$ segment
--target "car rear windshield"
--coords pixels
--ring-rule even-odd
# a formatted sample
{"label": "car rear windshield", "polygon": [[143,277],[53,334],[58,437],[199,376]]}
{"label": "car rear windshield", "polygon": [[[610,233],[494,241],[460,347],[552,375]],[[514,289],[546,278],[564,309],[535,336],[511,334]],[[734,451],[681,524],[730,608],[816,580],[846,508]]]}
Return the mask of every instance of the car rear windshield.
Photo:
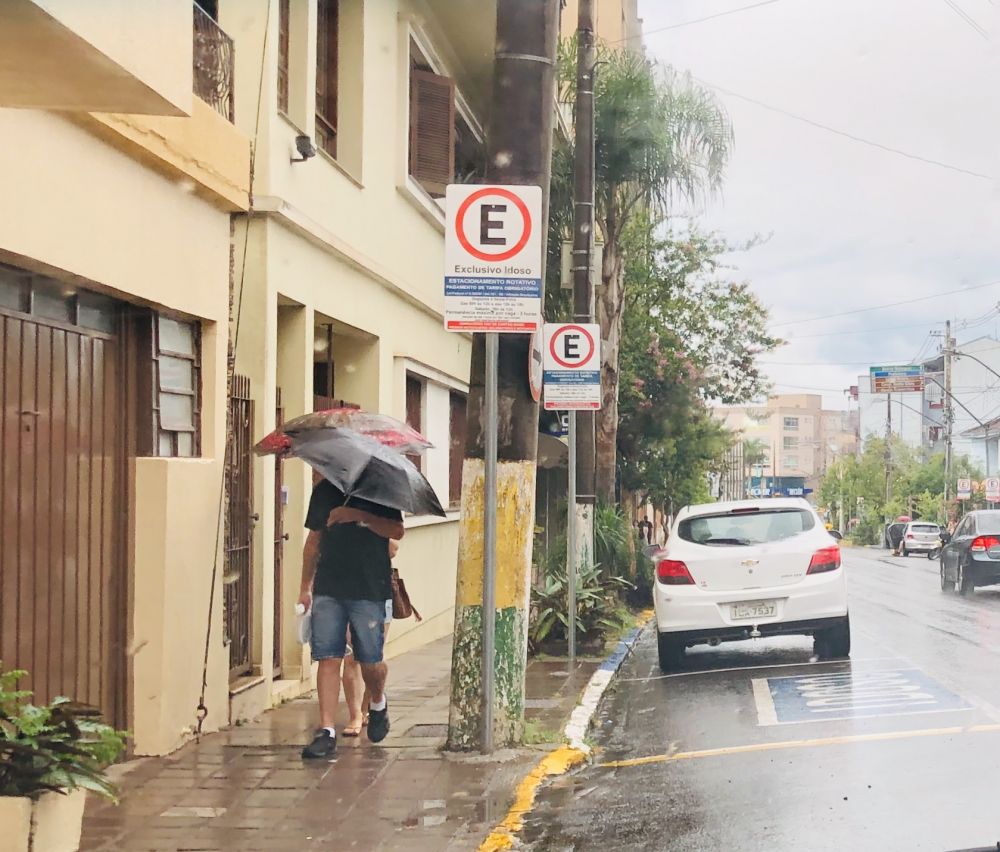
{"label": "car rear windshield", "polygon": [[979,514],[976,518],[976,528],[978,533],[983,534],[1000,534],[1000,513],[991,513]]}
{"label": "car rear windshield", "polygon": [[910,531],[924,533],[936,533],[940,530],[938,526],[934,524],[913,524]]}
{"label": "car rear windshield", "polygon": [[815,517],[809,510],[795,509],[744,511],[714,515],[701,515],[685,519],[678,525],[678,535],[682,540],[710,546],[744,546],[787,539],[812,529],[815,525]]}

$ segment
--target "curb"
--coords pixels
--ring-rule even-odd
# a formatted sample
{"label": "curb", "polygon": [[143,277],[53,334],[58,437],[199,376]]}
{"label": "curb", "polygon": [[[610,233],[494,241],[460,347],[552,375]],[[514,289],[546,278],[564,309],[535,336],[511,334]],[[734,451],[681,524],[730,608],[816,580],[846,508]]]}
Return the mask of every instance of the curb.
{"label": "curb", "polygon": [[640,614],[641,623],[620,640],[614,651],[592,675],[577,706],[564,729],[564,736],[567,742],[545,756],[517,786],[514,801],[504,818],[478,847],[479,852],[496,852],[513,848],[516,836],[523,827],[525,815],[532,810],[538,789],[545,779],[564,774],[577,765],[584,762],[591,753],[591,749],[584,739],[601,699],[621,666],[633,648],[652,614],[651,610]]}

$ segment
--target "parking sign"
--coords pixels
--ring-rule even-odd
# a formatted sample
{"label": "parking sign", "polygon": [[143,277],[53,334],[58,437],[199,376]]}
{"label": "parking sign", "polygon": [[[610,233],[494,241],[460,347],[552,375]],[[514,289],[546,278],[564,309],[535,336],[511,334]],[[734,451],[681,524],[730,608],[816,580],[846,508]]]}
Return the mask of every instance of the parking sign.
{"label": "parking sign", "polygon": [[601,400],[600,371],[600,326],[596,324],[551,324],[545,324],[544,343],[544,407],[548,410],[594,410],[600,408]]}
{"label": "parking sign", "polygon": [[971,479],[965,478],[959,478],[957,484],[957,499],[962,500],[970,499],[971,495],[972,487]]}

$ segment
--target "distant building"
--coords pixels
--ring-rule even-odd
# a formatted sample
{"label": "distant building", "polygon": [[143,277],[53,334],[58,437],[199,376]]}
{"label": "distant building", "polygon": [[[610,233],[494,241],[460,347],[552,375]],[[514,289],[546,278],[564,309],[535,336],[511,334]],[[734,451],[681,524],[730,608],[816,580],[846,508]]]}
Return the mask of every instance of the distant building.
{"label": "distant building", "polygon": [[750,489],[760,489],[760,497],[778,491],[787,496],[801,488],[805,496],[815,491],[828,467],[840,456],[854,454],[857,447],[857,433],[852,412],[822,409],[822,396],[805,394],[773,396],[760,405],[718,407],[712,412],[729,430],[742,436],[743,447],[759,445],[762,454],[758,460],[744,452],[742,459]]}

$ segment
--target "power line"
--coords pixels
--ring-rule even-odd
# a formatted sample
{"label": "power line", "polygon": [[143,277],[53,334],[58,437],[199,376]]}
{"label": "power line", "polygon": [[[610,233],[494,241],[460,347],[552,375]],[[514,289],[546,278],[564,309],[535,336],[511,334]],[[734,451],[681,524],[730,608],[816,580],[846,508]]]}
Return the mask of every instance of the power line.
{"label": "power line", "polygon": [[774,326],[788,326],[868,312],[935,299],[950,295],[967,292],[993,286],[1000,284],[1000,279],[986,283],[937,293],[905,300],[864,308],[860,308],[847,311],[804,319],[775,323]]}
{"label": "power line", "polygon": [[992,176],[886,145],[831,126],[778,107],[773,106],[751,97],[741,94],[692,75],[692,79],[696,80],[704,85],[728,95],[745,101],[762,108],[861,144],[926,164],[985,180],[994,181]]}
{"label": "power line", "polygon": [[971,28],[979,35],[987,41],[991,41],[989,33],[969,15],[953,0],[942,0],[947,5]]}
{"label": "power line", "polygon": [[855,335],[882,334],[888,331],[903,330],[917,328],[925,328],[929,325],[944,324],[932,322],[925,322],[921,323],[885,328],[878,328],[842,331],[808,334],[796,334],[787,341],[791,343],[802,339],[824,337]]}
{"label": "power line", "polygon": [[[780,0],[762,0],[764,1],[748,5],[717,13],[700,18],[660,27],[643,32],[641,37],[689,26],[770,5],[780,2]],[[615,44],[628,41],[628,38],[623,38],[609,44]]]}

